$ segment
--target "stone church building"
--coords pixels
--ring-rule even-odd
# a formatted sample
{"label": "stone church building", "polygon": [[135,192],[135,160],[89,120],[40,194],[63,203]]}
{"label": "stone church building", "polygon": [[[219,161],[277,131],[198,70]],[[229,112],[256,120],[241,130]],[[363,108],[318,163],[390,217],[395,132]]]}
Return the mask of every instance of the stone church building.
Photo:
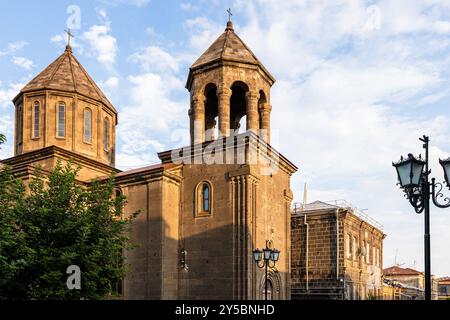
{"label": "stone church building", "polygon": [[[265,274],[253,260],[252,250],[268,245],[280,250],[280,257],[274,268],[268,268],[268,290],[272,299],[290,299],[290,208],[292,197],[290,178],[298,168],[270,146],[270,91],[275,79],[234,31],[230,20],[224,32],[190,68],[186,86],[190,94],[190,106],[185,108],[189,116],[191,144],[184,148],[158,153],[161,163],[123,172],[115,168],[116,128],[119,122],[118,112],[75,57],[69,44],[64,53],[26,85],[14,99],[15,113],[14,157],[2,161],[12,167],[15,174],[26,180],[31,178],[37,166],[49,172],[58,160],[74,162],[82,166],[78,178],[81,183],[88,183],[94,179],[116,174],[116,192],[127,196],[126,214],[141,210],[130,229],[132,241],[138,247],[125,253],[130,271],[121,286],[123,299],[262,299],[264,295]],[[247,126],[236,134],[241,124]]]}

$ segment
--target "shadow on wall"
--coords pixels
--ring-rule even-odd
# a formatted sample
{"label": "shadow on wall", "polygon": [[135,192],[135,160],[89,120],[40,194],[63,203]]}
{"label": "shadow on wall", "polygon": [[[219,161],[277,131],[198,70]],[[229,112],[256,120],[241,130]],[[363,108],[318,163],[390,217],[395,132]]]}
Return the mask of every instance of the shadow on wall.
{"label": "shadow on wall", "polygon": [[[201,231],[189,237],[185,237],[177,230],[178,237],[170,236],[174,234],[169,225],[161,218],[146,219],[145,214],[141,214],[134,222],[131,228],[131,241],[138,247],[125,253],[129,269],[123,284],[123,300],[158,299],[170,300],[183,299],[193,300],[200,299],[204,300],[237,299],[244,297],[250,299],[264,299],[264,270],[257,267],[253,259],[253,242],[251,238],[246,240],[237,236],[246,234],[246,230],[229,224],[218,228],[209,228],[209,219],[220,219],[220,217],[198,218],[195,222]],[[278,271],[274,269],[269,269],[268,298],[273,299],[285,299],[288,288],[287,283],[290,277],[288,273]]]}

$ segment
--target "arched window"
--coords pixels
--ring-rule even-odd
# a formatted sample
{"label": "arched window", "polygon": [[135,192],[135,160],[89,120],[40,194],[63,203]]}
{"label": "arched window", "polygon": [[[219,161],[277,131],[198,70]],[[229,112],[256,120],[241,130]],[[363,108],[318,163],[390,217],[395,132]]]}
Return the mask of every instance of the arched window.
{"label": "arched window", "polygon": [[202,197],[203,211],[205,212],[209,212],[210,210],[210,189],[208,184],[204,184],[203,187],[202,193]]}
{"label": "arched window", "polygon": [[[235,81],[231,87],[231,92],[232,92],[230,100],[230,129],[236,130],[234,131],[238,133],[241,126],[241,119],[247,115],[247,94],[249,91],[249,87],[244,83],[240,81]],[[242,131],[245,132],[246,130],[246,119],[242,126]]]}
{"label": "arched window", "polygon": [[110,119],[106,118],[104,120],[104,150],[107,151],[109,150],[109,120]]}
{"label": "arched window", "polygon": [[84,111],[84,141],[88,143],[92,142],[91,141],[92,123],[92,111],[88,108],[87,107]]}
{"label": "arched window", "polygon": [[198,217],[210,216],[212,213],[212,190],[211,186],[209,182],[204,181],[197,185],[196,191],[195,216]]}
{"label": "arched window", "polygon": [[64,138],[65,136],[65,110],[66,112],[65,104],[62,102],[60,102],[58,106],[58,115],[57,120],[58,118],[57,127],[57,136],[61,138]]}
{"label": "arched window", "polygon": [[34,104],[33,120],[33,138],[39,138],[40,120],[40,106],[39,102],[36,101]]}

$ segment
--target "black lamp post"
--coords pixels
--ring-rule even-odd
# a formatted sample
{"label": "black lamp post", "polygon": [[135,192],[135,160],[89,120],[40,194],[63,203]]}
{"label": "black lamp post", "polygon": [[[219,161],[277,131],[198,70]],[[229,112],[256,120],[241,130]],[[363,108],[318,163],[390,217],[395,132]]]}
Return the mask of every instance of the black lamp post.
{"label": "black lamp post", "polygon": [[[442,190],[444,186],[443,183],[437,182],[433,177],[430,184],[429,177],[430,173],[428,161],[429,157],[429,136],[424,136],[418,140],[423,141],[423,147],[425,150],[425,159],[420,158],[416,158],[410,153],[406,159],[402,157],[400,161],[393,164],[397,171],[400,188],[405,192],[405,196],[418,214],[424,212],[425,230],[424,239],[425,279],[425,300],[431,300],[431,272],[430,249],[430,198],[437,207],[442,208],[450,208],[450,197],[444,197]],[[450,190],[450,158],[439,161],[444,170],[445,182]],[[442,203],[437,200],[443,198]]]}
{"label": "black lamp post", "polygon": [[268,294],[267,296],[268,286],[268,281],[267,277],[268,273],[268,267],[273,268],[274,268],[276,263],[279,259],[279,257],[280,251],[276,249],[270,249],[268,245],[268,241],[266,241],[266,248],[265,248],[261,250],[257,249],[253,251],[253,256],[256,263],[259,268],[265,268],[265,300],[267,300]]}

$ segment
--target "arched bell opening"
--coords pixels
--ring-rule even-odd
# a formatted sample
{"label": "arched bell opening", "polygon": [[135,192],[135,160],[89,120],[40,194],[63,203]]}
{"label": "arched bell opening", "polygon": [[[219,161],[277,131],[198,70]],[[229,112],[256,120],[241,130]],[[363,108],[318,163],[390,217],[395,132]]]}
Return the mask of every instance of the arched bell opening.
{"label": "arched bell opening", "polygon": [[232,92],[230,100],[230,129],[238,133],[239,127],[245,128],[245,122],[240,122],[247,114],[247,94],[249,90],[248,86],[244,82],[238,81],[232,85],[231,90]]}
{"label": "arched bell opening", "polygon": [[218,137],[218,103],[217,90],[217,86],[211,83],[205,87],[205,92],[204,92],[206,100],[205,101],[205,141],[212,141]]}

